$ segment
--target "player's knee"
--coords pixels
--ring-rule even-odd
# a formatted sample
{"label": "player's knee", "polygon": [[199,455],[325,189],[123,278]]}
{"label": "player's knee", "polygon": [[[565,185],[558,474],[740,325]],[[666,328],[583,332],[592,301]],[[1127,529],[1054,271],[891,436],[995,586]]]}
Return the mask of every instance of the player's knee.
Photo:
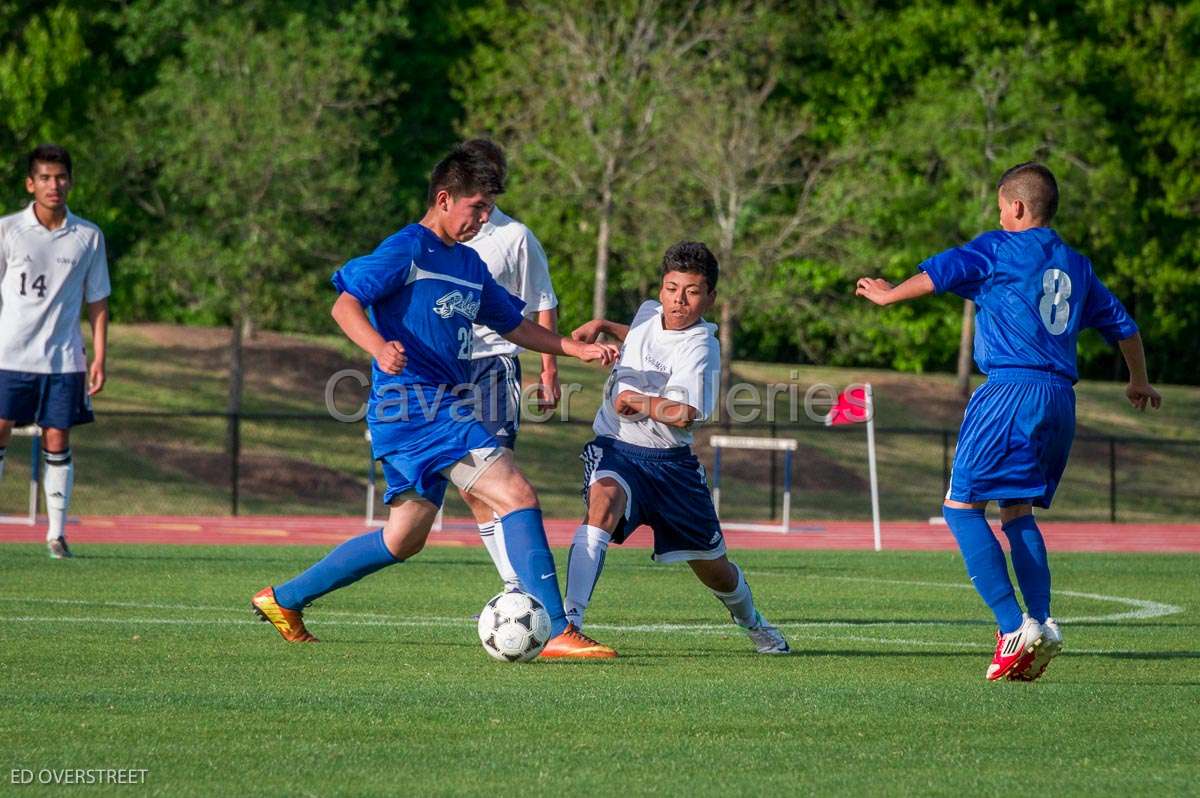
{"label": "player's knee", "polygon": [[535,488],[524,475],[519,472],[515,472],[510,482],[508,494],[512,505],[512,510],[539,507],[539,499]]}
{"label": "player's knee", "polygon": [[727,593],[736,590],[739,582],[737,569],[726,557],[722,556],[714,560],[689,560],[688,563],[696,576],[709,589]]}
{"label": "player's knee", "polygon": [[491,505],[493,510],[500,516],[519,510],[539,507],[539,500],[535,489],[525,476],[518,469],[512,469],[498,486],[498,490],[491,491],[494,495],[490,498],[476,494],[477,498]]}
{"label": "player's knee", "polygon": [[426,540],[425,536],[412,534],[411,530],[400,529],[389,526],[384,528],[383,536],[385,545],[394,558],[402,561],[412,558],[422,550]]}
{"label": "player's knee", "polygon": [[69,447],[69,430],[64,429],[46,428],[42,430],[43,446],[47,451],[62,451]]}
{"label": "player's knee", "polygon": [[591,485],[588,494],[587,524],[609,530],[615,529],[625,510],[626,497],[620,484],[610,478],[602,478]]}

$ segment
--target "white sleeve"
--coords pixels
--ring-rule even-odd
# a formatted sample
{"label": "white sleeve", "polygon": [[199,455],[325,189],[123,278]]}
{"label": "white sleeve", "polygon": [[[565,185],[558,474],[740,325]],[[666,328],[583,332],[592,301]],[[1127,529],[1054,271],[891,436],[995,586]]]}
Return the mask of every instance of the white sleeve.
{"label": "white sleeve", "polygon": [[527,312],[537,312],[557,308],[558,302],[550,277],[548,259],[539,241],[526,226],[517,248],[517,255],[521,276],[521,298],[527,302]]}
{"label": "white sleeve", "polygon": [[106,253],[106,246],[102,232],[97,231],[95,246],[91,255],[85,280],[85,302],[96,302],[109,296],[111,292]]}
{"label": "white sleeve", "polygon": [[650,300],[643,303],[638,309],[632,321],[618,360],[613,370],[614,397],[626,390],[630,390],[649,395],[651,390],[643,370],[644,366],[640,361],[637,354],[641,336],[637,332],[638,328],[652,321],[661,308],[658,302]]}
{"label": "white sleeve", "polygon": [[662,394],[665,398],[686,404],[696,410],[698,423],[712,417],[715,409],[720,375],[720,362],[719,343],[709,338],[679,351],[672,366],[671,374]]}

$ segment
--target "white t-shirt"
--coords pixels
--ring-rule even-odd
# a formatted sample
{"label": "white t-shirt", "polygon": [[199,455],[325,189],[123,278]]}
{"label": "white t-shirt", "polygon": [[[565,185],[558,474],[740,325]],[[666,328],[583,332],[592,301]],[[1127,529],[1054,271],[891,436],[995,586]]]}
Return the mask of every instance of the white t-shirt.
{"label": "white t-shirt", "polygon": [[87,360],[80,328],[80,317],[83,303],[99,301],[111,293],[103,234],[97,226],[69,212],[61,227],[51,232],[38,221],[31,203],[24,211],[0,218],[0,369],[45,374],[82,372],[87,370]]}
{"label": "white t-shirt", "polygon": [[614,408],[615,397],[627,390],[684,403],[697,410],[696,423],[709,419],[715,410],[720,376],[720,347],[715,335],[717,325],[701,321],[683,330],[664,329],[661,303],[649,300],[640,306],[631,324],[619,358],[606,384],[604,399],[593,424],[593,432],[634,445],[653,448],[667,448],[690,445],[693,439],[692,430],[672,426],[647,418],[635,420],[618,415]]}
{"label": "white t-shirt", "polygon": [[[527,315],[557,307],[558,302],[551,282],[547,257],[539,241],[527,227],[495,208],[477,235],[465,244],[477,251],[498,284],[525,302]],[[517,355],[522,349],[486,326],[475,324],[472,360],[498,355]]]}

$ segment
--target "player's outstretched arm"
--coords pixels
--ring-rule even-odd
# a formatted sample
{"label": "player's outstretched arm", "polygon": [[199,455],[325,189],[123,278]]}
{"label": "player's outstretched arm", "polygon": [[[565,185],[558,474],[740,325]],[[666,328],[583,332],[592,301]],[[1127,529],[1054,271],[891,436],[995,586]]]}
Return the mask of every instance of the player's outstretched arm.
{"label": "player's outstretched arm", "polygon": [[594,343],[602,333],[608,335],[623,343],[630,329],[629,325],[620,324],[602,319],[594,319],[576,328],[571,335],[571,339],[585,343]]}
{"label": "player's outstretched arm", "polygon": [[[541,353],[542,369],[539,377],[538,398],[538,408],[542,410],[551,410],[556,408],[561,398],[561,388],[558,375],[556,356],[548,353]],[[557,334],[558,315],[557,308],[551,308],[537,312],[535,319],[536,323],[552,333]]]}
{"label": "player's outstretched arm", "polygon": [[636,421],[647,417],[670,426],[686,428],[692,425],[699,416],[698,410],[688,404],[661,397],[650,396],[633,390],[624,390],[614,398],[614,408],[621,417],[633,417]]}
{"label": "player's outstretched arm", "polygon": [[96,301],[87,303],[87,314],[92,333],[93,356],[88,376],[88,395],[91,396],[99,393],[103,388],[106,381],[106,356],[109,313],[107,297]]}
{"label": "player's outstretched arm", "polygon": [[385,341],[372,325],[361,303],[351,294],[343,292],[334,303],[331,314],[345,335],[357,345],[374,358],[380,369],[388,374],[400,374],[404,369],[407,359],[403,345],[398,341]]}
{"label": "player's outstretched arm", "polygon": [[1161,406],[1161,395],[1150,385],[1146,367],[1143,343],[1140,334],[1135,332],[1132,336],[1117,342],[1130,373],[1130,380],[1125,392],[1132,406],[1143,411],[1148,404],[1156,410]]}
{"label": "player's outstretched arm", "polygon": [[598,343],[585,343],[568,338],[561,337],[526,319],[514,329],[502,336],[521,347],[545,353],[574,357],[585,362],[599,362],[604,365],[611,365],[618,357],[619,351],[615,345]]}
{"label": "player's outstretched arm", "polygon": [[884,306],[925,296],[936,292],[932,280],[927,273],[922,271],[906,280],[898,286],[894,286],[889,282],[882,279],[863,277],[858,280],[856,286],[856,295],[861,296],[878,305]]}

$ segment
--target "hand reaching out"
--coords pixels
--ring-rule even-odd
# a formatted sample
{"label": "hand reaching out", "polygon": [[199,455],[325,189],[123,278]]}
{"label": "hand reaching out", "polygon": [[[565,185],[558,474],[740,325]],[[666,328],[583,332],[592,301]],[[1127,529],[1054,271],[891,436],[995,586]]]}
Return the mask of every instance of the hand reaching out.
{"label": "hand reaching out", "polygon": [[863,297],[876,304],[881,306],[889,304],[888,297],[894,286],[886,280],[882,279],[863,277],[858,280],[856,286],[856,295]]}

